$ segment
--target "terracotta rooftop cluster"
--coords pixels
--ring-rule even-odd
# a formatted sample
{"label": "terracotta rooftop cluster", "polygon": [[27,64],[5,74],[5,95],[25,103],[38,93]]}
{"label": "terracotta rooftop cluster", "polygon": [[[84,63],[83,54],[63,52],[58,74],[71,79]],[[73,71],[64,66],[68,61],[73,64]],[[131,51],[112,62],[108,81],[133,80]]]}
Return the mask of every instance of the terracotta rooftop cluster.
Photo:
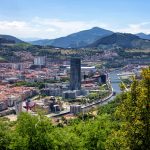
{"label": "terracotta rooftop cluster", "polygon": [[0,85],[0,101],[4,101],[8,99],[9,98],[14,96],[16,98],[21,98],[31,91],[33,91],[36,89],[33,87],[22,87],[24,86],[17,87],[13,87],[9,85]]}

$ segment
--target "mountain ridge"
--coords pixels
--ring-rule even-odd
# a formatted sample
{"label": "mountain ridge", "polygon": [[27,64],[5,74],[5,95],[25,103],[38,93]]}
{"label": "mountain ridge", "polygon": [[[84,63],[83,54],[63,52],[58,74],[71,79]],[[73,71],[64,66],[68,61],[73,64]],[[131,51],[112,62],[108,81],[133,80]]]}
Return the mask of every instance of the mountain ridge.
{"label": "mountain ridge", "polygon": [[135,35],[127,33],[113,33],[113,34],[102,38],[98,40],[90,45],[89,45],[86,47],[93,48],[113,48],[117,47],[124,48],[139,48],[143,49],[150,48],[150,40],[142,39],[139,37]]}
{"label": "mountain ridge", "polygon": [[[116,47],[127,48],[141,48],[145,49],[146,48],[150,48],[150,43],[149,45],[150,40],[149,37],[150,35],[142,33],[135,34],[125,33],[116,33],[109,30],[104,29],[97,27],[93,27],[93,28],[86,30],[80,31],[76,33],[71,34],[67,36],[62,37],[50,40],[48,39],[42,40],[44,39],[31,42],[31,44],[35,45],[48,46],[63,48],[84,48],[88,47],[93,48],[107,48],[107,49]],[[6,35],[0,34],[0,44],[8,44],[27,43],[15,37],[10,35]]]}
{"label": "mountain ridge", "polygon": [[137,33],[136,35],[143,39],[147,39],[150,40],[150,34],[146,34],[141,32],[142,33]]}
{"label": "mountain ridge", "polygon": [[80,31],[76,33],[75,33],[62,37],[50,40],[48,39],[35,41],[31,42],[31,44],[40,45],[51,45],[56,47],[69,48],[69,47],[74,48],[78,48],[83,47],[87,45],[92,43],[98,39],[105,36],[112,34],[113,32],[109,30],[104,29],[97,27],[93,27],[93,28],[86,30]]}
{"label": "mountain ridge", "polygon": [[13,44],[22,43],[26,43],[24,41],[20,40],[20,39],[15,37],[15,36],[8,35],[0,34],[0,44],[6,44],[4,43],[9,44]]}

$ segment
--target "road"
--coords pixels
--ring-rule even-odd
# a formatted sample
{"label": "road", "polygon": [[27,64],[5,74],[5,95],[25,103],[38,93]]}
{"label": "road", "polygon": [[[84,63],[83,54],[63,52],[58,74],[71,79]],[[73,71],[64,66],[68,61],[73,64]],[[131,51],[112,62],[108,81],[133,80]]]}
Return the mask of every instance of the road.
{"label": "road", "polygon": [[[110,95],[105,98],[97,100],[98,101],[95,101],[92,103],[86,105],[82,105],[81,107],[82,111],[85,111],[83,112],[87,111],[94,106],[98,105],[102,105],[107,103],[106,102],[110,101],[113,95],[113,88],[111,85],[111,91]],[[65,115],[70,113],[70,110],[67,110],[63,111],[57,114],[50,114],[46,116],[50,117],[56,117]],[[109,84],[112,84],[110,82],[109,80]]]}

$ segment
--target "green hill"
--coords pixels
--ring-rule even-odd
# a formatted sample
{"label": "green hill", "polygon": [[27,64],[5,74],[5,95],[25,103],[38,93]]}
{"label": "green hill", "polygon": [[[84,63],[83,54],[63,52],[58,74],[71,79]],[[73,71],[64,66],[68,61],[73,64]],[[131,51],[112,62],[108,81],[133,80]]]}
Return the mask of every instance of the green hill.
{"label": "green hill", "polygon": [[21,43],[25,43],[25,42],[13,36],[7,35],[0,35],[0,44],[12,44]]}
{"label": "green hill", "polygon": [[142,39],[135,35],[126,33],[114,33],[114,34],[101,38],[92,44],[87,47],[106,48],[114,48],[118,47],[121,48],[139,49],[146,49],[150,48],[150,40],[148,40]]}

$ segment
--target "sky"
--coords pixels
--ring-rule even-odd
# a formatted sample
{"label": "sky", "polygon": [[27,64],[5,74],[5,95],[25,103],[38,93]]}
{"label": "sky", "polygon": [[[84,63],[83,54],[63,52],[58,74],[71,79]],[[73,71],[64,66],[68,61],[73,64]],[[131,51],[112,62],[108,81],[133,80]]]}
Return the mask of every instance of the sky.
{"label": "sky", "polygon": [[117,32],[136,33],[143,32],[150,35],[150,0],[0,0],[0,34],[7,34],[15,36],[21,38],[34,38],[51,39],[67,35],[76,32],[83,30],[89,29],[93,27],[99,27]]}

